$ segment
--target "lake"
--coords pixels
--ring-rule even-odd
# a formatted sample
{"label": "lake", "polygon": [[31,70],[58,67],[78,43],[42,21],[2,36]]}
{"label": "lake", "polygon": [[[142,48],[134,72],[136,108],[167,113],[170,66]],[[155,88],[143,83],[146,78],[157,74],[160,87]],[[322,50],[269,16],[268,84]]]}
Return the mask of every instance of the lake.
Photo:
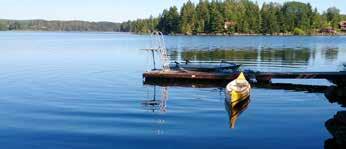
{"label": "lake", "polygon": [[[324,148],[326,140],[333,138],[324,123],[344,108],[335,103],[330,103],[323,92],[310,92],[299,90],[276,89],[257,87],[253,88],[250,100],[244,107],[232,129],[228,106],[225,101],[225,93],[222,87],[171,86],[165,87],[143,84],[142,72],[152,69],[151,54],[141,49],[149,48],[151,40],[150,36],[121,33],[65,33],[43,32],[0,32],[0,130],[0,141],[2,148],[20,149],[25,148],[48,148],[52,149],[67,148],[187,148],[274,148]],[[218,61],[223,59],[242,64],[243,68],[264,71],[339,71],[343,69],[342,65],[346,60],[346,37],[296,37],[244,36],[225,37],[165,36],[166,44],[172,62],[187,59],[197,61]],[[333,84],[325,80],[277,80],[273,83],[292,83],[307,85],[322,85],[329,86]]]}

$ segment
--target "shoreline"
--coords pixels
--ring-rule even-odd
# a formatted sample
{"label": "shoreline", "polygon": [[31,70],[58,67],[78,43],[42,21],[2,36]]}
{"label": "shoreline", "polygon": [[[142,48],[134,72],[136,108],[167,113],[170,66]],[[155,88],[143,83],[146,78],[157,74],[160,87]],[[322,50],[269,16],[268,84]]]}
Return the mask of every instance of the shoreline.
{"label": "shoreline", "polygon": [[[208,33],[188,34],[179,33],[173,34],[166,34],[164,35],[173,36],[216,36],[214,37],[221,36],[271,36],[275,37],[276,36],[278,37],[283,36],[281,37],[288,36],[346,36],[346,32],[340,32],[333,34],[321,33],[317,33],[302,35],[296,35],[289,33],[268,34],[259,34],[239,33]],[[139,35],[150,35],[150,33],[139,33],[131,32],[111,31],[64,31],[58,30],[54,31],[36,30],[3,30],[5,31],[0,31],[0,33],[3,32],[43,32],[41,33],[48,32],[68,33],[123,33]]]}
{"label": "shoreline", "polygon": [[339,32],[334,34],[326,33],[317,33],[302,35],[295,35],[291,33],[287,33],[269,34],[258,34],[240,33],[208,33],[190,34],[184,34],[180,33],[176,34],[169,34],[167,35],[176,36],[346,36],[346,32]]}

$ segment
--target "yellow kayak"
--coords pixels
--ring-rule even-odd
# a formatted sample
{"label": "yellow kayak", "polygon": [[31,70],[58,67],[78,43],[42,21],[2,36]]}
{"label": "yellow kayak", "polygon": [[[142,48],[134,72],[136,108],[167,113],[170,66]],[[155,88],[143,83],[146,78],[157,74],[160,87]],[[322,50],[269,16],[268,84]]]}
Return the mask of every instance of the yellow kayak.
{"label": "yellow kayak", "polygon": [[230,102],[233,106],[234,105],[248,98],[249,98],[251,89],[250,83],[247,81],[243,73],[244,72],[241,72],[237,79],[236,79],[229,83],[226,87],[226,93],[229,97],[230,98]]}

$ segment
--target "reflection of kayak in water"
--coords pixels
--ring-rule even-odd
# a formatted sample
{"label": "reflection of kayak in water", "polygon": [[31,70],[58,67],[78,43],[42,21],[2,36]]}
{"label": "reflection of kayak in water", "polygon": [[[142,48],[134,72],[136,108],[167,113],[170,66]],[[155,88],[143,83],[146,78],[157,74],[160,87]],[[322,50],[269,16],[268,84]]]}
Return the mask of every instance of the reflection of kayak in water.
{"label": "reflection of kayak in water", "polygon": [[240,73],[240,74],[237,79],[236,79],[229,83],[226,87],[226,92],[227,96],[229,96],[231,105],[234,105],[245,99],[249,98],[251,89],[250,83],[247,81],[243,73]]}
{"label": "reflection of kayak in water", "polygon": [[250,102],[250,99],[248,98],[246,99],[241,101],[236,103],[237,104],[233,104],[230,102],[226,102],[226,108],[229,115],[229,120],[230,126],[231,128],[235,128],[235,124],[240,114],[247,109]]}

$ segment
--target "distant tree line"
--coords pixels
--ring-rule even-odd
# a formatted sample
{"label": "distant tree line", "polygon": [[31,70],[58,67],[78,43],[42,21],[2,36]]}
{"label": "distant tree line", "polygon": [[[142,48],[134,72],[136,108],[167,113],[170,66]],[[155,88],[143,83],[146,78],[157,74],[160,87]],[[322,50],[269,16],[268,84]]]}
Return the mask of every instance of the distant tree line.
{"label": "distant tree line", "polygon": [[0,31],[22,30],[33,31],[93,31],[112,32],[116,32],[120,31],[120,27],[121,25],[120,23],[104,22],[98,22],[76,21],[57,21],[35,20],[0,20]]}
{"label": "distant tree line", "polygon": [[[234,33],[257,34],[277,34],[281,33],[286,34],[308,34],[317,32],[323,28],[332,28],[337,30],[340,20],[346,20],[345,16],[340,14],[340,10],[335,7],[328,8],[324,13],[319,13],[316,8],[312,8],[311,4],[293,1],[282,3],[264,3],[261,8],[257,3],[250,0],[214,0],[210,1],[206,0],[200,0],[197,4],[187,1],[178,11],[178,8],[174,6],[164,10],[158,17],[151,17],[147,19],[140,19],[133,21],[123,22],[120,27],[121,31],[141,33],[148,33],[155,30],[159,30],[166,34],[175,34],[179,33],[186,34],[201,34],[206,33],[210,34],[221,33]],[[227,22],[229,26],[225,27],[225,22]]]}

